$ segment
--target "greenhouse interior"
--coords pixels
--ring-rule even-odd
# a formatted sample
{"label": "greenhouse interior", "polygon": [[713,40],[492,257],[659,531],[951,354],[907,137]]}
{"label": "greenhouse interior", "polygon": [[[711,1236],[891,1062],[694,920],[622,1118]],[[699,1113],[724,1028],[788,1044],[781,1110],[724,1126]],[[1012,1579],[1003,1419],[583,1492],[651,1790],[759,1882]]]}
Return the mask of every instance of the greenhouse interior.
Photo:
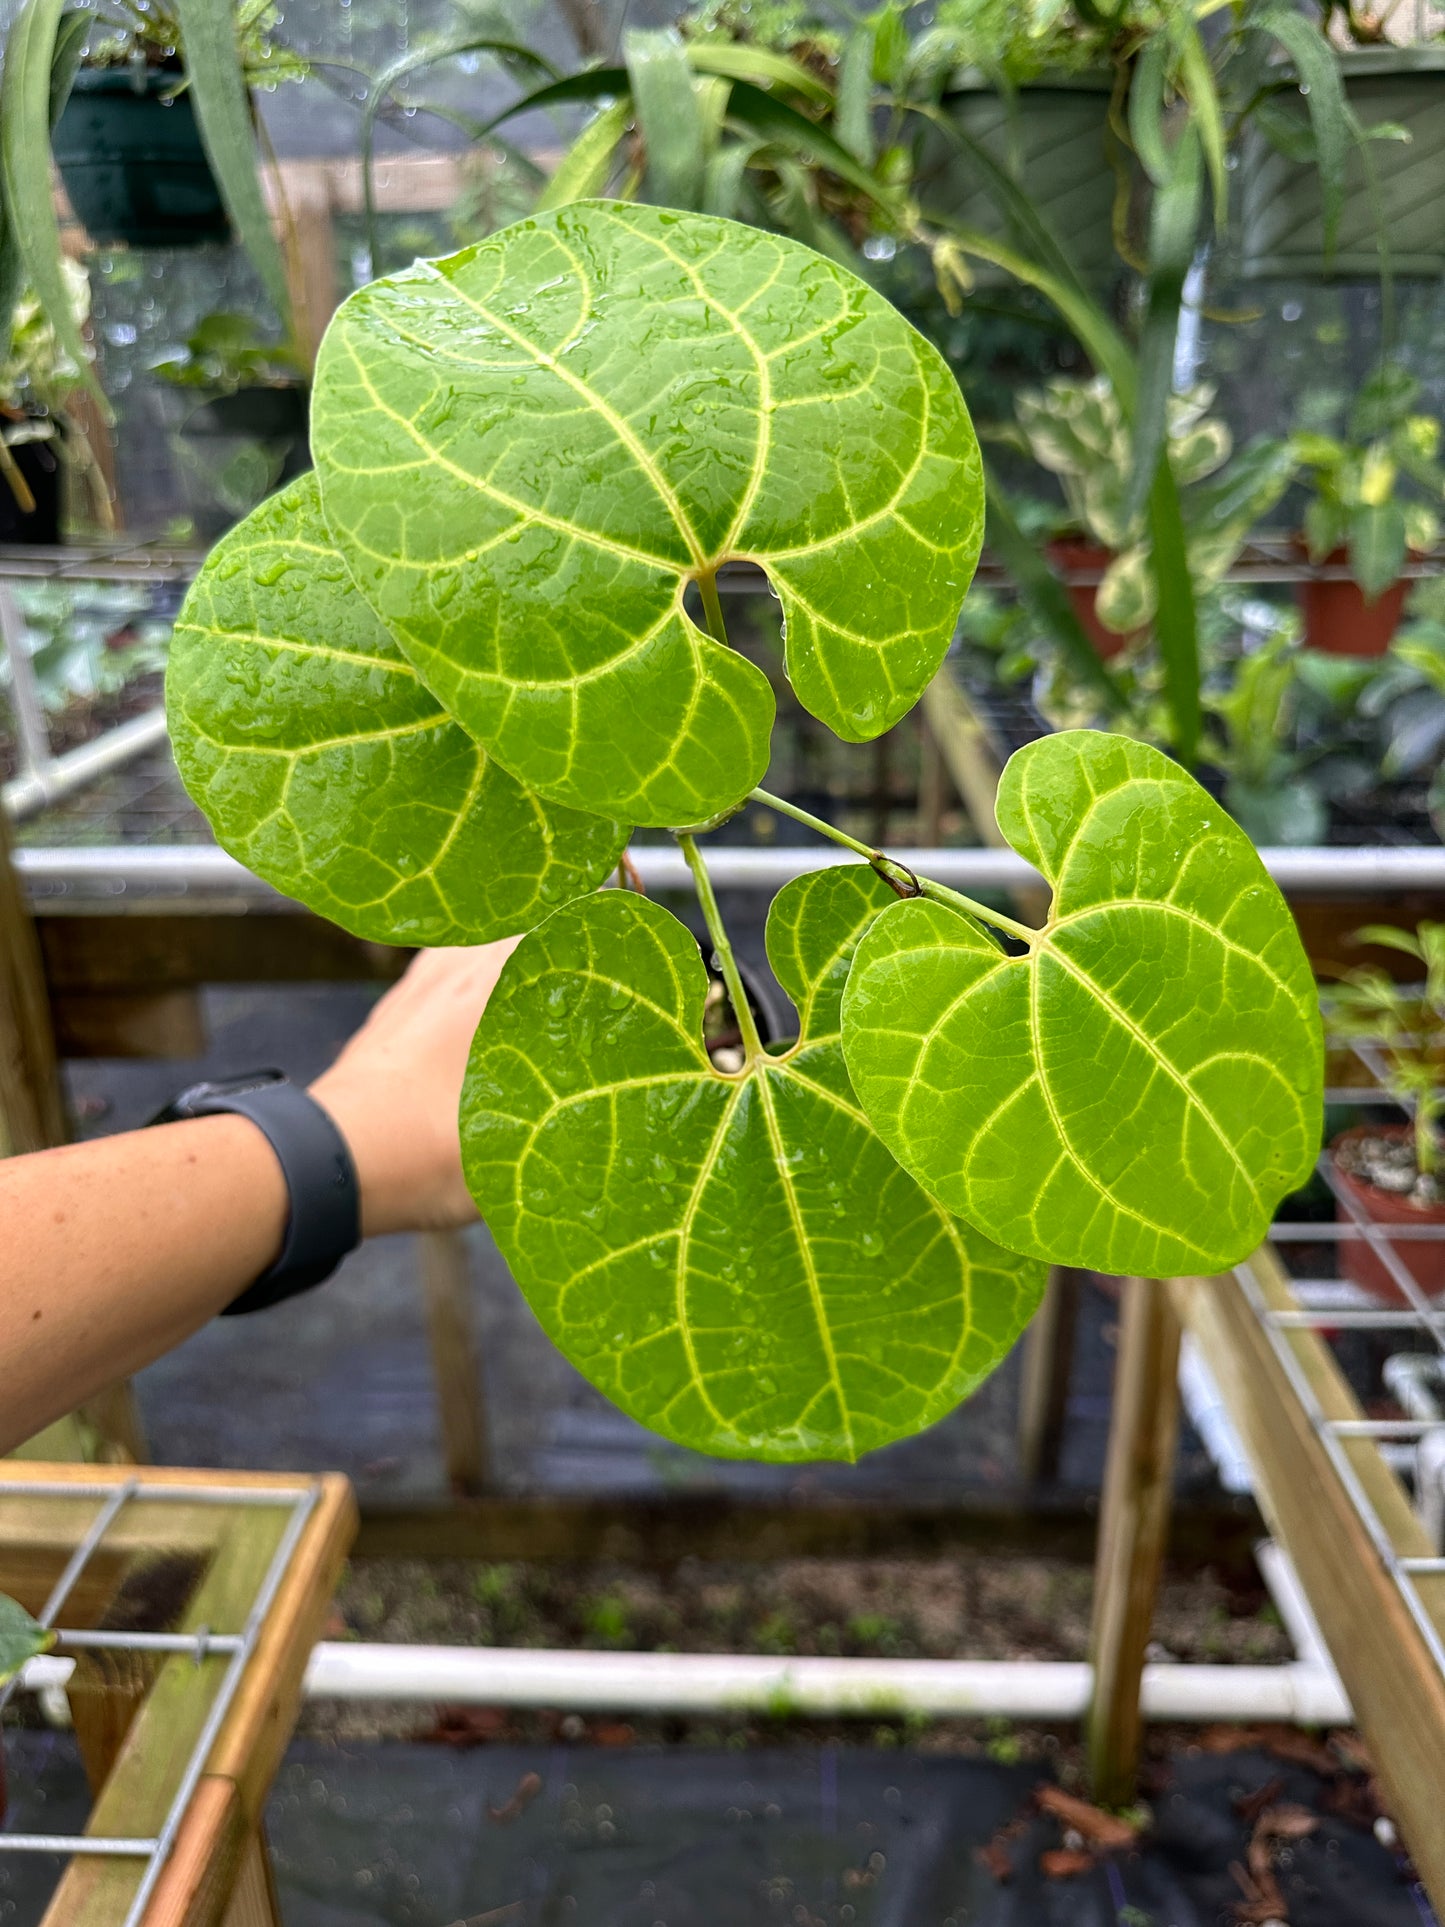
{"label": "greenhouse interior", "polygon": [[0,1316],[0,1924],[28,1927],[1439,1927],[1445,1896],[1445,7],[1380,0],[0,0]]}

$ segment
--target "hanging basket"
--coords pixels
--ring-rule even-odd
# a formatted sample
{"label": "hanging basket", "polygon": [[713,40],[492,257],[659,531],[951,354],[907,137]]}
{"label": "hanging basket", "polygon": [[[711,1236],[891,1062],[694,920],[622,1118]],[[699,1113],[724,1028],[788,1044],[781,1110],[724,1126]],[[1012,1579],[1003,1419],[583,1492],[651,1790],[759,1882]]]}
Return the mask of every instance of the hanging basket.
{"label": "hanging basket", "polygon": [[[1344,201],[1334,251],[1326,259],[1319,178],[1314,164],[1287,159],[1254,127],[1247,128],[1240,163],[1241,270],[1248,279],[1377,277],[1382,270],[1381,235],[1387,241],[1389,265],[1397,275],[1439,276],[1445,267],[1445,48],[1416,47],[1350,51],[1340,56],[1348,102],[1364,127],[1394,122],[1410,132],[1410,141],[1384,139],[1368,141],[1365,154],[1351,144]],[[1308,131],[1308,102],[1296,92],[1277,97]]]}
{"label": "hanging basket", "polygon": [[230,240],[231,229],[187,93],[168,99],[180,76],[171,70],[147,69],[137,82],[129,68],[81,68],[52,137],[52,150],[74,213],[97,245],[124,244],[140,248],[193,246]]}
{"label": "hanging basket", "polygon": [[[960,75],[940,104],[961,131],[1016,180],[1084,278],[1095,284],[1113,283],[1121,270],[1112,235],[1116,180],[1105,146],[1113,76],[1103,72],[1038,80],[1005,97],[982,75]],[[933,209],[1009,245],[1017,242],[997,201],[967,153],[936,132],[931,134],[920,165],[918,191],[924,210]],[[995,287],[1011,283],[1005,271],[975,257],[969,263],[980,286]]]}

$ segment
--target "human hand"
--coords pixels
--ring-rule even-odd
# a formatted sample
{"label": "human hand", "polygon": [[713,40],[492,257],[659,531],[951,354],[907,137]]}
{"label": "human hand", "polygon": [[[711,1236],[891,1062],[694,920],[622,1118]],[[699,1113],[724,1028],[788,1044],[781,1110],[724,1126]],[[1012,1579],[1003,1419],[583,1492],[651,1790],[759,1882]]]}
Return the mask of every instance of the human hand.
{"label": "human hand", "polygon": [[402,978],[382,998],[330,1068],[310,1086],[311,1094],[335,1120],[350,1149],[360,1183],[363,1235],[410,1230],[445,1229],[470,1223],[477,1215],[462,1175],[457,1111],[468,1052],[476,1026],[508,955],[520,939],[510,938],[473,948],[431,950],[420,953]]}

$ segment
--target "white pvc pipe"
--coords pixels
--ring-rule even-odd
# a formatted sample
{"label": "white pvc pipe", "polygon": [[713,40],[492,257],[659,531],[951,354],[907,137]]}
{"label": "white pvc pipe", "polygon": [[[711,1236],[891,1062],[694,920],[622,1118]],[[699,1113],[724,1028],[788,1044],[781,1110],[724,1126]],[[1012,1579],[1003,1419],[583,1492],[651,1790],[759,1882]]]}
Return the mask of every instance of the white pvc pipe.
{"label": "white pvc pipe", "polygon": [[29,817],[101,776],[161,744],[166,738],[165,711],[158,707],[113,728],[96,739],[58,757],[51,758],[7,782],[0,791],[0,802],[13,821]]}
{"label": "white pvc pipe", "polygon": [[[619,1653],[326,1642],[315,1649],[304,1680],[307,1698],[362,1699],[662,1714],[768,1713],[782,1715],[885,1717],[910,1713],[936,1717],[1078,1720],[1088,1710],[1093,1669],[1086,1663],[769,1657],[750,1655]],[[1346,1723],[1351,1711],[1337,1680],[1319,1666],[1296,1662],[1277,1666],[1154,1664],[1144,1669],[1141,1704],[1145,1718],[1160,1721],[1277,1719],[1306,1724]]]}
{"label": "white pvc pipe", "polygon": [[[148,847],[28,848],[15,852],[16,867],[43,909],[58,898],[221,894],[274,908],[287,901],[224,851],[210,845]],[[1348,895],[1400,889],[1445,890],[1445,847],[1419,846],[1403,848],[1262,849],[1259,854],[1286,895]],[[839,852],[821,845],[772,847],[710,845],[706,853],[710,874],[718,888],[772,890],[798,875],[839,862]],[[1039,872],[1010,850],[972,848],[892,851],[898,862],[965,891],[1040,886]],[[648,889],[690,889],[690,877],[681,851],[658,844],[633,847],[631,856]],[[99,755],[121,730],[70,756]]]}

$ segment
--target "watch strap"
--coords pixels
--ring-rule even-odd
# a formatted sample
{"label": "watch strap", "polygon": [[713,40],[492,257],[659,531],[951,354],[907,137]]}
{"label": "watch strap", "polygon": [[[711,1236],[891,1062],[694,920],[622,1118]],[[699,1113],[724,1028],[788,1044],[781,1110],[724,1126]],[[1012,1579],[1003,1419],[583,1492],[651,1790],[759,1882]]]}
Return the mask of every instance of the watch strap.
{"label": "watch strap", "polygon": [[153,1121],[158,1123],[218,1114],[235,1114],[247,1118],[266,1136],[280,1163],[289,1193],[289,1215],[281,1252],[270,1267],[221,1312],[224,1317],[260,1311],[323,1282],[360,1240],[359,1188],[352,1158],[341,1132],[321,1104],[275,1072],[259,1072],[250,1078],[193,1086]]}

